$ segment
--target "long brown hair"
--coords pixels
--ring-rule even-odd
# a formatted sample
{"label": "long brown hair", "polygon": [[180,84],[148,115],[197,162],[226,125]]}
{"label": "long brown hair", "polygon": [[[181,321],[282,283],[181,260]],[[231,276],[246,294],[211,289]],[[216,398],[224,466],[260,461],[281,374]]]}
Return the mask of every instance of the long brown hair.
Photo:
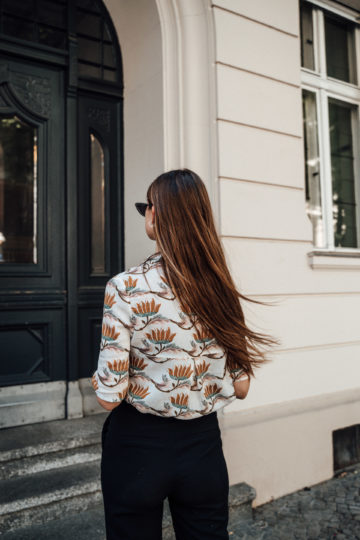
{"label": "long brown hair", "polygon": [[253,367],[258,367],[265,362],[269,362],[259,345],[269,346],[279,344],[278,340],[268,335],[251,330],[246,324],[240,300],[245,300],[259,304],[268,304],[246,297],[237,290],[228,269],[223,250],[215,225],[209,197],[204,183],[196,173],[185,168],[163,173],[152,182],[147,191],[147,201],[153,203],[155,210],[154,230],[166,278],[179,302],[184,313],[194,316],[199,324],[225,349],[227,366],[231,370],[242,368],[249,376],[254,374]]}

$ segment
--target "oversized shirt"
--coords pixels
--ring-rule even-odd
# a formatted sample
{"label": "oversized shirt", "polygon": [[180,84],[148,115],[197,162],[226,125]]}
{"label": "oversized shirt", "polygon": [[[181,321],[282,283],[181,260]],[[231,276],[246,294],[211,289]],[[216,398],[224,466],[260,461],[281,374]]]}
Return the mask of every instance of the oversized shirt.
{"label": "oversized shirt", "polygon": [[92,385],[98,397],[108,402],[119,402],[125,400],[139,411],[165,417],[173,417],[184,420],[200,417],[220,409],[236,399],[233,381],[245,378],[243,368],[229,371],[226,362],[226,351],[205,331],[196,329],[193,319],[183,312],[179,303],[165,277],[161,262],[162,256],[158,251],[141,264],[114,276],[107,282],[105,290],[100,349],[97,369],[92,376]]}

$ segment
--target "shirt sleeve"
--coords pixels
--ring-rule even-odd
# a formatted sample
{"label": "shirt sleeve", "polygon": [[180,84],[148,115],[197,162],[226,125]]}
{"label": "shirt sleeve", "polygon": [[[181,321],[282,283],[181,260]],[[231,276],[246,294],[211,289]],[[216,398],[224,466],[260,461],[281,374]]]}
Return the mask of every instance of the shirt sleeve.
{"label": "shirt sleeve", "polygon": [[127,393],[129,382],[129,365],[131,330],[131,318],[130,307],[126,299],[126,288],[117,280],[111,278],[106,285],[104,299],[100,348],[97,369],[92,376],[92,385],[97,396],[107,402],[121,402],[125,397]]}
{"label": "shirt sleeve", "polygon": [[245,370],[242,368],[235,368],[237,369],[232,369],[230,370],[230,374],[234,382],[241,380],[245,380],[249,378],[248,374],[246,374]]}

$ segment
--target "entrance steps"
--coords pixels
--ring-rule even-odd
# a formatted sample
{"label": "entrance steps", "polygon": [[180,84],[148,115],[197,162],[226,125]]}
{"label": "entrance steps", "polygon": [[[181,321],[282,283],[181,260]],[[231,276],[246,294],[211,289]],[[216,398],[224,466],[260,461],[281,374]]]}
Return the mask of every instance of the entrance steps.
{"label": "entrance steps", "polygon": [[[24,540],[67,539],[75,533],[77,540],[105,540],[104,514],[100,481],[101,432],[104,421],[109,413],[105,412],[87,417],[70,420],[60,420],[4,429],[0,431],[0,535],[3,540]],[[252,501],[256,495],[255,490],[243,482],[230,487],[229,502],[229,531],[232,521],[240,519],[246,521],[252,520]],[[163,540],[175,540],[167,498],[164,507],[163,530]]]}

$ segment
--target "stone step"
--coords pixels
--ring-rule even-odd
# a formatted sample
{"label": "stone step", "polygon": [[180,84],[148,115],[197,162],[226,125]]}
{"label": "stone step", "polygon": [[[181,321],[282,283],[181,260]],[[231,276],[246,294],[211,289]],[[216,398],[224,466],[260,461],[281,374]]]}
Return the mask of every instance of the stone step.
{"label": "stone step", "polygon": [[[75,535],[77,540],[106,540],[104,513],[103,504],[97,504],[87,510],[58,519],[46,522],[42,524],[37,524],[10,532],[5,533],[1,536],[2,540],[67,540]],[[167,499],[165,499],[164,506],[163,529],[162,540],[175,540],[175,536],[172,524],[171,516]]]}
{"label": "stone step", "polygon": [[[100,478],[101,432],[105,419],[109,413],[100,413],[93,416],[70,420],[60,420],[5,429],[1,430],[0,445],[0,476],[1,480],[0,501],[0,533],[3,538],[47,538],[39,533],[40,529],[52,539],[60,539],[64,530],[64,538],[76,532],[78,539],[105,539]],[[234,517],[241,515],[244,520],[252,520],[252,501],[256,495],[255,490],[246,484],[242,483],[230,487],[229,500],[229,524]],[[164,505],[163,540],[174,540],[174,536],[167,498]],[[84,522],[92,523],[94,536],[82,534]],[[90,530],[86,526],[84,531]]]}
{"label": "stone step", "polygon": [[58,420],[16,427],[6,428],[1,430],[0,444],[0,462],[8,462],[12,460],[36,456],[40,456],[44,454],[77,448],[94,444],[101,442],[101,431],[105,420],[109,413],[106,412],[82,418],[67,420]]}
{"label": "stone step", "polygon": [[100,482],[100,460],[87,463],[82,463],[27,475],[23,477],[10,478],[1,482],[0,501],[0,533],[18,529],[37,523],[41,523],[60,518],[67,514],[73,514],[87,509],[102,501],[102,496]]}
{"label": "stone step", "polygon": [[253,512],[252,502],[256,497],[256,490],[251,486],[245,482],[241,482],[230,486],[229,493],[229,522],[235,518],[237,520],[241,519],[245,521],[247,520],[252,521],[254,516],[254,510]]}
{"label": "stone step", "polygon": [[104,517],[103,504],[97,504],[90,509],[58,519],[49,521],[41,524],[35,523],[30,526],[1,534],[1,540],[68,540],[75,537],[78,540],[106,540]]}
{"label": "stone step", "polygon": [[[29,526],[2,534],[2,540],[48,540],[66,540],[76,534],[76,540],[106,540],[104,516],[103,504],[101,503],[91,505],[89,508],[75,513],[70,512],[64,517],[47,521],[42,523],[35,522]],[[228,528],[229,532],[239,526],[239,522],[251,523],[252,519],[252,513],[251,504],[256,495],[255,490],[245,482],[230,486],[229,497],[229,524]],[[164,502],[163,528],[163,532],[162,536],[163,540],[175,540],[175,534],[172,525],[172,521],[167,497]]]}
{"label": "stone step", "polygon": [[[89,463],[82,463],[31,474],[24,477],[16,477],[2,481],[2,490],[0,496],[0,534],[10,531],[16,531],[42,524],[51,523],[47,525],[47,530],[58,526],[63,529],[67,526],[65,521],[55,523],[65,515],[74,516],[89,509],[89,516],[97,505],[102,507],[102,498],[100,480],[100,460]],[[256,495],[255,490],[244,482],[230,487],[229,496],[229,528],[233,520],[251,521],[253,516],[252,501]],[[174,538],[173,534],[171,517],[166,499],[163,524],[164,532],[164,540]],[[94,523],[94,530],[99,530],[98,524]],[[69,518],[69,525],[76,519]],[[99,511],[93,515],[99,518]]]}
{"label": "stone step", "polygon": [[0,480],[13,478],[64,467],[69,465],[73,465],[83,463],[89,463],[101,459],[101,443],[99,443],[70,449],[50,452],[43,454],[22,458],[0,463]]}

